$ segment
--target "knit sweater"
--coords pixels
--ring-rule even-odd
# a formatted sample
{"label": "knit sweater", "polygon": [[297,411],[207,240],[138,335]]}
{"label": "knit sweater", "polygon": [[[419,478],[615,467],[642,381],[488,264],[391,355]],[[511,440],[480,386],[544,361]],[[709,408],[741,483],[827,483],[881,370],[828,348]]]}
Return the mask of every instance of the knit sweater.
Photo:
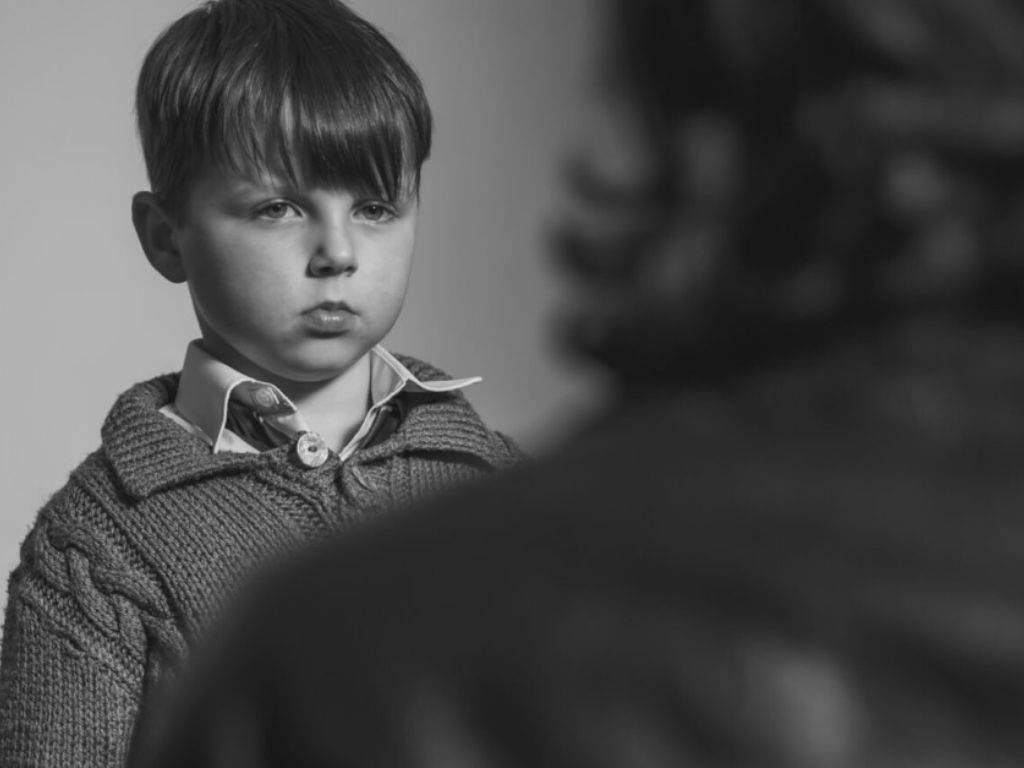
{"label": "knit sweater", "polygon": [[[177,374],[142,382],[120,396],[102,427],[102,446],[73,472],[67,484],[46,503],[22,547],[20,564],[10,576],[0,669],[0,766],[122,766],[134,724],[147,690],[185,658],[188,649],[253,567],[286,550],[352,524],[382,508],[400,504],[481,473],[515,463],[522,457],[511,440],[487,429],[462,394],[411,395],[404,421],[386,440],[360,451],[342,465],[334,453],[322,467],[309,469],[295,458],[294,442],[259,454],[211,453],[210,448],[158,412],[175,398]],[[445,378],[440,372],[414,359],[400,358],[423,381]]]}

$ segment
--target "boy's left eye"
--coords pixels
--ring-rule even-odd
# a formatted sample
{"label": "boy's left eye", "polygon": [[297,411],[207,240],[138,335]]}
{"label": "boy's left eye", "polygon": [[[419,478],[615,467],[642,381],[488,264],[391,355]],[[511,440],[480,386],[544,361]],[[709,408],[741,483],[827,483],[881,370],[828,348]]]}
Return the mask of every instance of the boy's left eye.
{"label": "boy's left eye", "polygon": [[361,207],[358,212],[359,216],[368,221],[377,223],[387,221],[394,218],[395,214],[390,208],[382,204],[376,203],[371,203]]}

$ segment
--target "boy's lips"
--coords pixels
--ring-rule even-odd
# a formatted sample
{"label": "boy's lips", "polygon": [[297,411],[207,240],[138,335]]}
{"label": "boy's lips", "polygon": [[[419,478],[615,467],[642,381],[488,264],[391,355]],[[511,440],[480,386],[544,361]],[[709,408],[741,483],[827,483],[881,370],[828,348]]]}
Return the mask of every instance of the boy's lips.
{"label": "boy's lips", "polygon": [[356,320],[356,314],[346,302],[322,302],[301,314],[307,326],[316,334],[329,335],[336,335],[345,333],[352,329]]}
{"label": "boy's lips", "polygon": [[347,312],[351,314],[355,314],[354,310],[345,301],[324,301],[306,311],[311,312],[321,310],[329,312],[340,311]]}

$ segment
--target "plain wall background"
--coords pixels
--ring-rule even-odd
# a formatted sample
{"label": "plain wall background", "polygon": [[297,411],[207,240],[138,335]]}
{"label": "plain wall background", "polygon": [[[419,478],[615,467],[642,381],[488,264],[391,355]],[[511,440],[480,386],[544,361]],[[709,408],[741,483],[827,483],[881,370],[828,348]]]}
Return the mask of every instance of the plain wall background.
{"label": "plain wall background", "polygon": [[[0,0],[0,203],[4,268],[0,282],[0,348],[3,356],[0,545],[0,573],[6,574],[17,563],[17,549],[44,500],[62,485],[69,471],[99,443],[99,427],[116,394],[135,382],[179,367],[186,343],[198,334],[185,287],[165,283],[145,262],[128,217],[131,194],[148,186],[132,122],[134,80],[146,49],[160,30],[197,3],[173,0]],[[561,360],[545,340],[558,289],[546,262],[544,229],[558,212],[558,158],[574,134],[594,35],[594,0],[353,0],[352,6],[389,34],[422,75],[436,116],[436,144],[425,170],[418,246],[409,301],[387,347],[424,357],[455,376],[482,375],[485,380],[467,393],[487,421],[537,450],[597,399],[598,384]]]}

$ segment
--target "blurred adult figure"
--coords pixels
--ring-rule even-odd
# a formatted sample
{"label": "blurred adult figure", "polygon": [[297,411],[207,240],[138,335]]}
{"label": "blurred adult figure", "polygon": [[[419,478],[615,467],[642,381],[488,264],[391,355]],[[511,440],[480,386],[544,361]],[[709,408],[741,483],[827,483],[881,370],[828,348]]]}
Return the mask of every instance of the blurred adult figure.
{"label": "blurred adult figure", "polygon": [[623,0],[609,6],[610,39],[593,133],[567,167],[575,204],[560,226],[558,259],[575,286],[561,325],[574,346],[606,366],[620,384],[617,404],[604,417],[536,465],[363,530],[265,582],[176,698],[137,739],[139,766],[703,766],[1004,766],[1024,761],[1024,420],[1024,1],[1002,0]]}

